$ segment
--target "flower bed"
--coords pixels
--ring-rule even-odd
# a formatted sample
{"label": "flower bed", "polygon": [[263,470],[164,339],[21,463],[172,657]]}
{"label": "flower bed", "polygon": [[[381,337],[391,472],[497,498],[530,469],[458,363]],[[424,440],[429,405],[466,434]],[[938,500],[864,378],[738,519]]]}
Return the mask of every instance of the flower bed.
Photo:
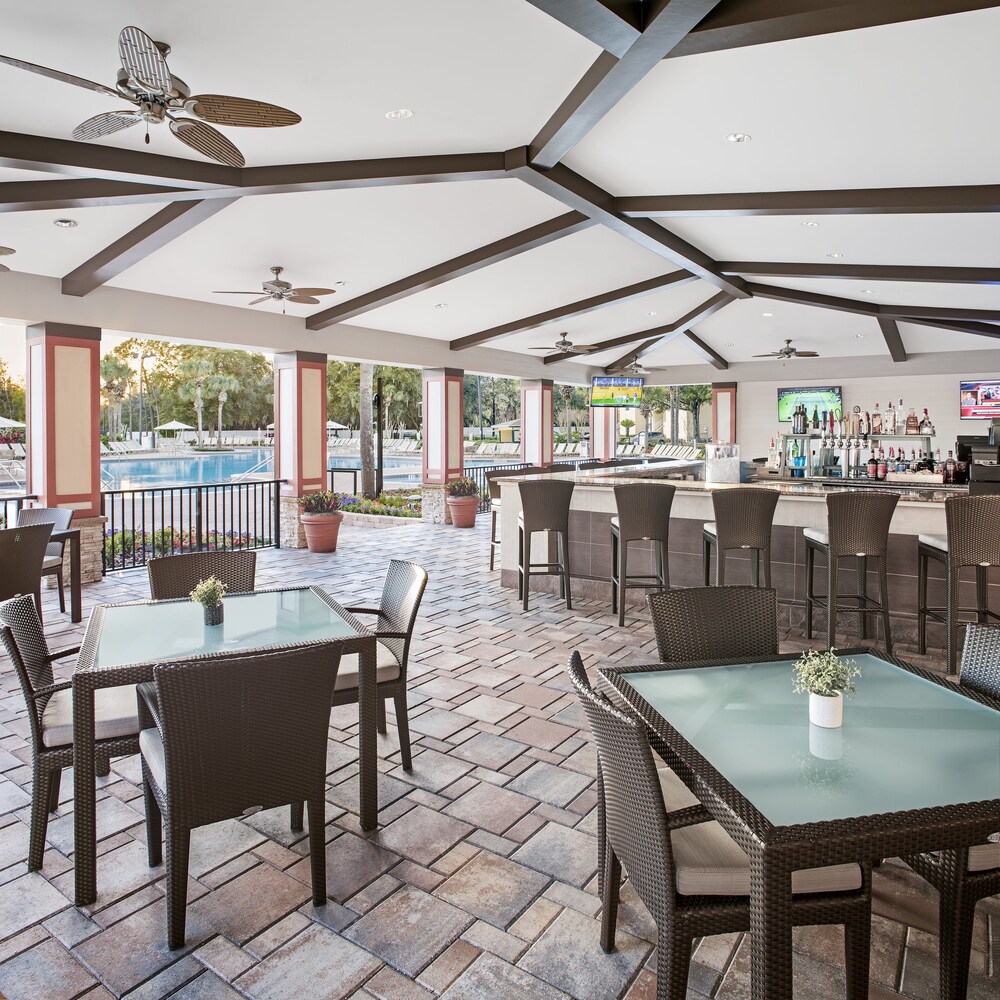
{"label": "flower bed", "polygon": [[421,518],[421,505],[419,499],[412,501],[408,497],[413,494],[395,493],[384,493],[374,500],[349,494],[338,494],[340,510],[347,513],[374,515],[402,518]]}
{"label": "flower bed", "polygon": [[[123,529],[105,533],[105,561],[108,568],[143,564],[149,558],[199,550],[195,533],[168,528],[145,532]],[[272,545],[271,538],[230,531],[225,532],[210,530],[204,536],[201,548],[209,550],[223,549],[227,550],[266,547]]]}

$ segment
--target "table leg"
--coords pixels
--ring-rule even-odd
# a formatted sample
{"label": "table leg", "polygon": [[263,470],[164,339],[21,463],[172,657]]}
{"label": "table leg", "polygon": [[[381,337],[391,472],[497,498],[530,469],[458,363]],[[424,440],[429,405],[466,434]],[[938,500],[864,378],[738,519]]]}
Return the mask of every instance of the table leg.
{"label": "table leg", "polygon": [[96,796],[94,710],[94,690],[88,684],[80,683],[78,674],[73,683],[74,752],[74,852],[76,906],[83,906],[93,903],[97,897],[96,850]]}
{"label": "table leg", "polygon": [[751,898],[750,902],[751,958],[751,1000],[774,1000],[778,998],[791,998],[793,994],[792,969],[791,872],[785,868],[764,848],[751,854]]}
{"label": "table leg", "polygon": [[74,624],[82,621],[82,601],[81,578],[81,545],[79,533],[70,538],[71,606],[71,619]]}
{"label": "table leg", "polygon": [[377,755],[377,700],[376,647],[373,639],[359,655],[359,713],[360,825],[364,831],[374,830],[378,824]]}

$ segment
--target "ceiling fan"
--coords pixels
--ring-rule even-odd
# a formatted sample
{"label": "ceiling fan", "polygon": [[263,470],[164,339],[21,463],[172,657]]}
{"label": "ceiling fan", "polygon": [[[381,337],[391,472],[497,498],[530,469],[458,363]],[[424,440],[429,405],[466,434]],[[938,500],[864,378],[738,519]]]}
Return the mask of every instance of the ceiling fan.
{"label": "ceiling fan", "polygon": [[810,357],[819,357],[820,355],[814,351],[804,351],[791,347],[791,339],[785,339],[785,346],[779,349],[778,351],[765,354],[755,355],[752,357],[761,358],[773,357],[784,359]]}
{"label": "ceiling fan", "polygon": [[[0,256],[7,256],[12,255],[16,252],[13,248],[2,246],[0,246]],[[6,273],[10,271],[10,268],[0,263],[0,273]]]}
{"label": "ceiling fan", "polygon": [[562,333],[552,348],[542,346],[530,347],[527,350],[538,351],[545,351],[551,354],[559,353],[576,354],[584,354],[592,352],[592,348],[588,347],[577,347],[569,340],[566,333]]}
{"label": "ceiling fan", "polygon": [[335,294],[335,290],[328,288],[293,288],[290,283],[279,278],[284,269],[280,266],[272,266],[270,270],[275,278],[262,282],[262,292],[254,291],[216,291],[212,294],[225,294],[257,296],[248,305],[252,306],[270,300],[282,303],[283,311],[285,302],[313,305],[319,304],[319,296]]}
{"label": "ceiling fan", "polygon": [[[171,133],[183,143],[205,156],[229,166],[242,167],[245,162],[243,155],[223,134],[206,123],[247,127],[277,127],[298,124],[302,119],[295,113],[275,105],[243,98],[211,94],[191,95],[188,85],[170,72],[165,58],[171,51],[168,44],[154,40],[139,28],[128,25],[120,31],[118,46],[121,63],[114,88],[66,73],[0,54],[1,63],[130,102],[136,108],[103,112],[88,119],[73,129],[73,139],[87,140],[111,135],[144,121],[147,125],[146,144],[149,140],[148,126],[168,121]],[[195,117],[176,117],[181,111]]]}

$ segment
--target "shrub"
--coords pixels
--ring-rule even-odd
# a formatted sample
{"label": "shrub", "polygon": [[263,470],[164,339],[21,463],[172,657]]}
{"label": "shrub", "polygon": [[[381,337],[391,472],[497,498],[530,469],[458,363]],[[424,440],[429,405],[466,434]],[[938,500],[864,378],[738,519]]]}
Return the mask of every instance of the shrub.
{"label": "shrub", "polygon": [[421,514],[421,503],[419,498],[411,501],[407,495],[382,493],[376,500],[347,494],[338,494],[339,509],[346,512],[410,518],[419,518]]}
{"label": "shrub", "polygon": [[332,513],[339,511],[339,500],[338,495],[330,491],[320,491],[300,498],[298,502],[303,513],[314,514]]}
{"label": "shrub", "polygon": [[839,691],[849,696],[856,690],[852,681],[862,675],[854,660],[838,658],[835,649],[827,651],[810,650],[802,653],[800,659],[793,664],[794,681],[793,686],[794,693],[808,693],[828,697],[835,696]]}
{"label": "shrub", "polygon": [[456,498],[479,497],[479,489],[475,481],[470,478],[466,477],[449,482],[446,486],[446,492],[449,497]]}

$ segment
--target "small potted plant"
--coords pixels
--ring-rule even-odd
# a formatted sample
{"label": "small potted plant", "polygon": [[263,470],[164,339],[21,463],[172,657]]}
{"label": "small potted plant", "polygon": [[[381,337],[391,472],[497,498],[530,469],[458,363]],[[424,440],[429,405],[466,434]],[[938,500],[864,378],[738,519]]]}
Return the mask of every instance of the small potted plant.
{"label": "small potted plant", "polygon": [[330,491],[320,491],[300,498],[301,520],[305,534],[308,550],[312,552],[326,553],[336,551],[339,531],[344,515],[339,509],[338,495]]}
{"label": "small potted plant", "polygon": [[446,499],[452,523],[456,528],[474,528],[479,502],[479,489],[475,481],[470,478],[461,478],[450,482],[446,486]]}
{"label": "small potted plant", "polygon": [[797,693],[809,693],[809,717],[812,724],[825,728],[836,728],[841,726],[843,721],[843,699],[845,694],[850,695],[855,691],[853,680],[861,676],[861,672],[853,660],[840,658],[834,648],[827,651],[810,650],[803,653],[793,666],[794,678],[793,690]]}
{"label": "small potted plant", "polygon": [[191,601],[202,605],[204,613],[204,625],[209,626],[217,626],[223,623],[224,612],[223,601],[226,591],[225,585],[213,575],[205,580],[201,580],[190,593]]}

